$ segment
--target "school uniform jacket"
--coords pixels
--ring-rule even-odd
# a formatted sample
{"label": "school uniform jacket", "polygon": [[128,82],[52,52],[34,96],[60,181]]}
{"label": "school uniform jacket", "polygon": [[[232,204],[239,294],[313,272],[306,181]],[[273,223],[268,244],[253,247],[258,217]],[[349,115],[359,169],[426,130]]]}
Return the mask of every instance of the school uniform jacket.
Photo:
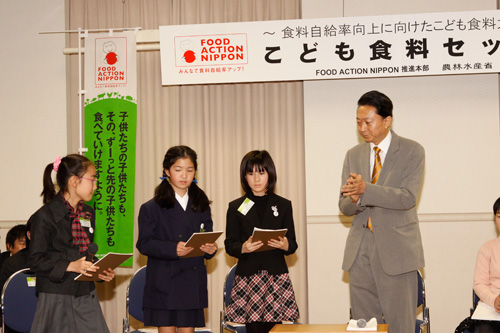
{"label": "school uniform jacket", "polygon": [[[52,200],[43,206],[29,218],[32,222],[30,231],[31,237],[28,263],[31,270],[36,273],[36,288],[37,292],[42,292],[77,296],[88,295],[95,287],[94,282],[88,282],[74,281],[74,278],[79,274],[65,271],[70,263],[77,260],[86,255],[79,253],[79,248],[72,245],[72,222],[70,218],[70,212],[68,208],[65,204],[61,195],[57,194]],[[82,227],[92,243],[95,235],[89,230],[95,230],[95,212],[91,207],[85,204],[82,211],[91,216],[90,220],[92,229],[88,227]]]}
{"label": "school uniform jacket", "polygon": [[[292,254],[297,250],[298,246],[296,240],[293,217],[292,206],[290,201],[275,194],[270,194],[262,223],[260,221],[254,206],[244,215],[237,210],[245,199],[252,198],[248,194],[229,203],[227,214],[225,247],[228,254],[239,259],[237,268],[235,274],[242,276],[249,276],[255,274],[260,270],[266,270],[273,275],[288,273],[288,270],[284,256]],[[286,235],[289,245],[288,251],[277,249],[268,251],[256,252],[241,254],[242,244],[252,235],[254,227],[269,229],[277,229],[288,228]]]}
{"label": "school uniform jacket", "polygon": [[208,307],[207,274],[204,258],[209,259],[214,256],[207,254],[203,257],[183,258],[177,256],[177,245],[179,241],[186,242],[194,232],[200,232],[200,227],[203,222],[205,231],[213,231],[213,225],[210,208],[203,212],[195,212],[190,208],[191,198],[188,202],[186,212],[176,200],[172,208],[162,208],[152,199],[141,206],[138,219],[139,225],[139,234],[136,246],[140,252],[148,257],[146,272],[146,281],[144,291],[143,306],[148,308],[170,310],[198,309]]}

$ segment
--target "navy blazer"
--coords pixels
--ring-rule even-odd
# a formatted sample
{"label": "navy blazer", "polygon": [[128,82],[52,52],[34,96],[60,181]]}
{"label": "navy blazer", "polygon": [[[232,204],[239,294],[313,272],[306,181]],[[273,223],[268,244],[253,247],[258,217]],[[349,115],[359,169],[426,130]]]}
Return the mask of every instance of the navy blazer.
{"label": "navy blazer", "polygon": [[[260,270],[266,270],[273,275],[288,273],[288,269],[283,255],[289,255],[294,253],[298,247],[296,240],[293,217],[292,206],[290,201],[273,193],[269,197],[262,224],[260,223],[256,209],[250,209],[246,215],[238,212],[238,208],[249,195],[246,195],[229,203],[227,215],[225,249],[228,254],[239,259],[237,268],[235,274],[242,276],[249,276],[255,274]],[[268,251],[241,254],[242,244],[252,235],[254,227],[269,229],[277,229],[288,228],[286,235],[289,243],[289,251],[284,251],[279,249]],[[272,207],[276,209],[278,214],[276,216]]]}
{"label": "navy blazer", "polygon": [[178,257],[176,249],[179,241],[186,242],[194,232],[200,232],[200,227],[203,222],[205,231],[213,231],[213,225],[210,208],[203,212],[195,212],[190,208],[191,200],[189,201],[185,212],[176,199],[174,207],[166,209],[161,207],[152,199],[141,206],[138,219],[139,225],[139,234],[136,246],[140,252],[148,257],[146,272],[146,281],[144,291],[143,306],[149,308],[171,310],[198,309],[208,307],[207,274],[204,258],[210,259],[213,255],[206,254],[202,257],[184,258]]}

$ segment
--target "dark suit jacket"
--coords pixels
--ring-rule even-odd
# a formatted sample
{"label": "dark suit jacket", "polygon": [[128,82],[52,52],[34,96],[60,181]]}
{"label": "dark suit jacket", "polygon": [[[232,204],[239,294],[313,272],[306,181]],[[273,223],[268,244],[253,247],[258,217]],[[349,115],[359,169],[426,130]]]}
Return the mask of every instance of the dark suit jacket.
{"label": "dark suit jacket", "polygon": [[12,274],[22,269],[29,268],[28,263],[29,252],[28,248],[24,248],[12,256],[6,258],[0,270],[0,288],[2,287]]}
{"label": "dark suit jacket", "polygon": [[0,271],[1,269],[1,268],[6,260],[11,257],[11,253],[10,251],[6,251],[1,253],[0,254]]}
{"label": "dark suit jacket", "polygon": [[392,140],[383,165],[377,184],[370,184],[371,171],[370,166],[370,143],[362,143],[354,147],[347,152],[344,163],[342,177],[342,184],[346,183],[350,172],[361,174],[366,183],[365,193],[361,196],[359,205],[353,204],[349,198],[340,194],[339,205],[340,210],[347,216],[355,215],[347,238],[342,268],[346,271],[350,269],[355,259],[362,240],[364,229],[369,217],[371,217],[375,242],[384,271],[390,275],[396,275],[419,269],[424,266],[424,257],[421,237],[416,209],[417,198],[422,187],[425,159],[425,152],[421,145],[411,140],[400,137],[392,131]]}
{"label": "dark suit jacket", "polygon": [[[263,224],[260,223],[256,209],[250,209],[246,215],[238,212],[238,208],[249,195],[246,195],[229,203],[227,215],[225,249],[228,254],[239,259],[236,274],[242,276],[249,276],[256,273],[259,270],[266,270],[271,274],[275,275],[289,273],[284,256],[294,253],[298,247],[295,234],[292,207],[292,205],[290,201],[275,194],[270,194],[264,215]],[[252,235],[254,227],[269,229],[277,229],[288,228],[286,235],[289,243],[289,248],[286,252],[279,249],[268,251],[241,254],[242,244]],[[277,208],[278,216],[274,216],[273,205]]]}
{"label": "dark suit jacket", "polygon": [[[30,230],[31,236],[28,264],[32,271],[36,273],[36,288],[37,292],[42,292],[77,296],[86,295],[96,288],[93,282],[89,282],[73,281],[78,274],[73,272],[67,272],[66,270],[70,262],[77,260],[84,256],[79,254],[79,248],[72,246],[72,223],[70,219],[70,212],[68,208],[64,203],[61,195],[57,194],[51,201],[43,206],[29,218],[33,221]],[[91,207],[85,204],[82,210],[92,216],[90,218],[92,230],[95,230],[95,212]],[[89,228],[83,227],[92,243],[95,235],[90,232]]]}
{"label": "dark suit jacket", "polygon": [[[176,248],[179,241],[186,242],[194,232],[200,232],[200,226],[203,222],[205,231],[213,231],[213,225],[210,208],[203,212],[195,212],[191,210],[189,201],[185,212],[176,200],[174,207],[169,209],[160,207],[153,199],[141,205],[138,218],[139,226],[139,234],[136,247],[142,254],[148,256],[146,272],[146,282],[144,292],[143,305],[149,308],[173,310],[208,308],[207,274],[204,257],[182,258],[177,256]],[[204,254],[207,259],[214,257]]]}

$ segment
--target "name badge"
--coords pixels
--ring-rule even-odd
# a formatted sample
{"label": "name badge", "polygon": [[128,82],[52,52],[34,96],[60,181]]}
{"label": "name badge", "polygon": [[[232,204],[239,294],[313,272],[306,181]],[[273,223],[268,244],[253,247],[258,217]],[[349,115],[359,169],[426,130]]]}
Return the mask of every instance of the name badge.
{"label": "name badge", "polygon": [[91,223],[90,220],[86,219],[80,219],[80,223],[82,227],[85,227],[89,228],[91,227]]}
{"label": "name badge", "polygon": [[246,198],[243,203],[242,203],[238,209],[238,210],[241,214],[246,215],[251,208],[253,207],[254,203],[253,201],[248,198]]}
{"label": "name badge", "polygon": [[28,287],[35,287],[36,285],[36,277],[27,277],[27,283]]}

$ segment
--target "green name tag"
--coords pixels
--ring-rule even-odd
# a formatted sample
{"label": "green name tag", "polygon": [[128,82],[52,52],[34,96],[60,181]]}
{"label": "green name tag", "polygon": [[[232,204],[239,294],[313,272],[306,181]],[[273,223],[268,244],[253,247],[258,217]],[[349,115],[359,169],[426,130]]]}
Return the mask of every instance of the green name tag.
{"label": "green name tag", "polygon": [[27,277],[27,285],[30,287],[35,287],[36,285],[36,277]]}
{"label": "green name tag", "polygon": [[243,203],[242,203],[238,209],[238,210],[241,214],[246,215],[250,209],[251,209],[254,204],[254,202],[248,198],[246,198]]}

